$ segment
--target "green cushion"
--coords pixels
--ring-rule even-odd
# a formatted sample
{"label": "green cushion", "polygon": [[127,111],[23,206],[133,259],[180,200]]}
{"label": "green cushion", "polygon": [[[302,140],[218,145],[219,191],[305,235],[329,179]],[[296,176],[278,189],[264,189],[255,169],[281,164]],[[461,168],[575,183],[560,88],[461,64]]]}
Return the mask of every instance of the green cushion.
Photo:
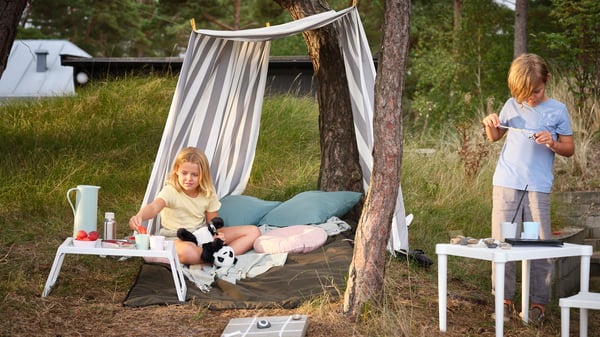
{"label": "green cushion", "polygon": [[245,225],[256,225],[263,216],[281,203],[280,201],[266,201],[252,196],[236,195],[230,195],[222,198],[221,200],[221,207],[219,211],[219,215],[224,221],[226,227]]}
{"label": "green cushion", "polygon": [[341,217],[351,210],[361,198],[362,193],[349,191],[323,192],[325,191],[307,191],[298,194],[292,198],[280,204],[265,215],[258,221],[258,225],[266,224],[278,227],[284,227],[293,225],[316,224],[324,223],[330,218],[334,216]]}

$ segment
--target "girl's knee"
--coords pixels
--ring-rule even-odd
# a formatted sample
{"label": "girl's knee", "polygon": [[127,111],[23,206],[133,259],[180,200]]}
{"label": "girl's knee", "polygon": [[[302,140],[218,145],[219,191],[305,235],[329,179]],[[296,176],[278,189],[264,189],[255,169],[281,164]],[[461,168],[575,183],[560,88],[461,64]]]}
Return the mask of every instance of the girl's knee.
{"label": "girl's knee", "polygon": [[201,263],[201,248],[196,246],[190,245],[181,245],[177,251],[177,253],[180,263],[185,264],[196,264]]}
{"label": "girl's knee", "polygon": [[259,237],[261,233],[258,227],[254,226],[249,226],[248,236],[253,237],[255,239]]}

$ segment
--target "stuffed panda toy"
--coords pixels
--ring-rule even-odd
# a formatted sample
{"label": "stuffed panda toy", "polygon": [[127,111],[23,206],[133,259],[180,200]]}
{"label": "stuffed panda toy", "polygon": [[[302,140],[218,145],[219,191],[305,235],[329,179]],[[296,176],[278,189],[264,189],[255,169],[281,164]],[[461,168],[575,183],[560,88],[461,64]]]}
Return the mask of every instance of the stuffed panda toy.
{"label": "stuffed panda toy", "polygon": [[200,246],[206,243],[212,242],[217,234],[217,230],[224,227],[224,223],[223,219],[219,217],[215,217],[209,222],[195,231],[193,233],[184,228],[179,228],[177,231],[177,236],[180,240],[192,242],[197,245]]}
{"label": "stuffed panda toy", "polygon": [[202,248],[203,250],[201,256],[202,261],[213,264],[216,268],[229,267],[233,265],[237,262],[237,259],[232,248],[225,245],[223,241],[219,238],[217,238],[213,241],[202,244]]}
{"label": "stuffed panda toy", "polygon": [[232,248],[228,246],[224,245],[223,247],[213,254],[214,259],[213,264],[215,267],[220,268],[225,267],[229,267],[233,265],[237,262],[237,258]]}

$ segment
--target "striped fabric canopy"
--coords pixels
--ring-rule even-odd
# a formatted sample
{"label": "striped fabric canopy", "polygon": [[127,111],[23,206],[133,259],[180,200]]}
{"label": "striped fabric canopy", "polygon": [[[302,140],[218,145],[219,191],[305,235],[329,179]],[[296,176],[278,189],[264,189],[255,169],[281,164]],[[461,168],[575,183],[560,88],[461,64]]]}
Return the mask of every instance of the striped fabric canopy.
{"label": "striped fabric canopy", "polygon": [[[367,40],[356,7],[351,7],[341,11],[329,11],[280,25],[254,29],[233,31],[197,30],[192,32],[156,158],[143,201],[144,205],[152,201],[163,186],[177,153],[184,147],[195,146],[204,151],[211,165],[211,173],[219,196],[243,194],[250,176],[259,132],[259,126],[268,67],[270,41],[332,24],[336,24],[342,48],[352,103],[353,115],[365,191],[368,189],[372,165],[373,134],[372,127],[373,118],[375,70]],[[400,188],[388,250],[408,249],[408,237],[402,193]],[[152,232],[153,223],[160,219],[149,221],[148,228]]]}

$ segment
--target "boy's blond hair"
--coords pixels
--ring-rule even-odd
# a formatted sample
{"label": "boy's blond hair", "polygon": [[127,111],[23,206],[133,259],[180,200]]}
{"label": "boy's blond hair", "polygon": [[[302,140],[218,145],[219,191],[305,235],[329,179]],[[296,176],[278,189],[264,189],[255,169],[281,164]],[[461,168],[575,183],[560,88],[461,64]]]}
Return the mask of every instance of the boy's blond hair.
{"label": "boy's blond hair", "polygon": [[539,56],[535,54],[522,54],[513,61],[509,70],[508,77],[508,86],[512,95],[519,104],[527,100],[531,96],[534,89],[537,86],[541,83],[546,83],[549,76],[548,68],[546,62]]}
{"label": "boy's blond hair", "polygon": [[210,197],[214,194],[216,194],[216,190],[212,181],[208,159],[204,153],[194,147],[186,147],[179,152],[175,160],[172,170],[167,179],[167,183],[168,183],[175,187],[177,191],[181,192],[182,188],[178,181],[177,171],[182,164],[188,162],[198,165],[200,173],[199,180],[198,192],[206,197]]}

